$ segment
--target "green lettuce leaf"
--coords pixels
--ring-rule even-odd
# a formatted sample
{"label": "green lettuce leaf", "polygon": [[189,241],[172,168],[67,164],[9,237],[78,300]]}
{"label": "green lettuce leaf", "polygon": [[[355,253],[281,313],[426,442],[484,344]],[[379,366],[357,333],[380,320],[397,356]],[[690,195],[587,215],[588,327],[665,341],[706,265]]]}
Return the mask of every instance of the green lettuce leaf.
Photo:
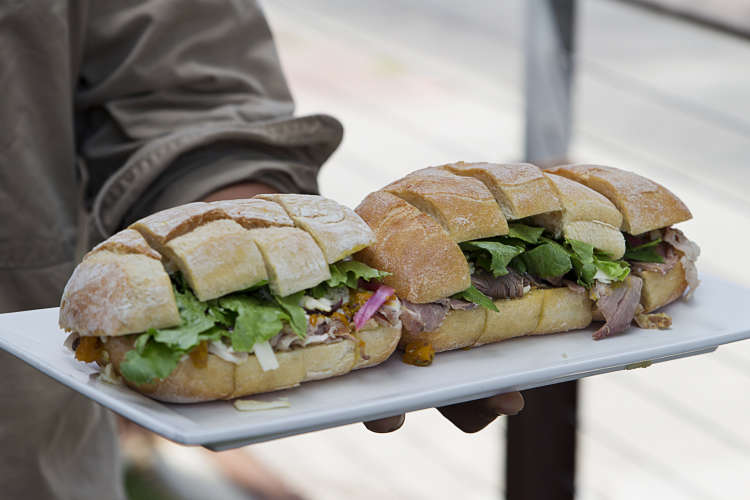
{"label": "green lettuce leaf", "polygon": [[484,294],[472,285],[470,287],[452,296],[453,298],[465,300],[476,304],[492,311],[498,312],[498,310],[491,298]]}
{"label": "green lettuce leaf", "polygon": [[594,247],[587,243],[571,239],[564,240],[571,250],[569,253],[577,279],[577,283],[586,288],[590,288],[593,284],[597,268],[594,262]]}
{"label": "green lettuce leaf", "polygon": [[484,240],[459,243],[460,248],[472,258],[477,265],[487,270],[492,272],[495,277],[508,274],[507,266],[513,259],[525,250],[521,247],[506,244],[496,241]]}
{"label": "green lettuce leaf", "polygon": [[143,333],[136,342],[138,347],[126,353],[124,361],[120,365],[119,370],[126,379],[137,384],[143,384],[150,383],[157,379],[163,379],[169,376],[175,368],[184,353],[178,349],[173,349],[166,345],[153,340],[150,333]]}
{"label": "green lettuce leaf", "polygon": [[289,322],[292,329],[299,337],[304,339],[306,337],[307,325],[307,318],[304,308],[299,305],[301,299],[305,291],[301,291],[285,297],[274,296],[275,300],[289,316]]}
{"label": "green lettuce leaf", "polygon": [[512,268],[513,269],[522,274],[527,272],[527,268],[525,263],[524,262],[521,257],[516,257],[510,262],[508,267]]}
{"label": "green lettuce leaf", "polygon": [[663,263],[664,261],[663,257],[657,253],[656,248],[655,247],[662,241],[660,238],[635,247],[631,247],[626,243],[626,250],[623,259],[636,261],[647,262]]}
{"label": "green lettuce leaf", "polygon": [[509,232],[507,236],[511,238],[516,238],[528,243],[534,244],[539,243],[540,238],[545,229],[542,228],[529,226],[519,223],[509,224]]}
{"label": "green lettuce leaf", "polygon": [[622,281],[628,276],[630,269],[626,262],[622,261],[616,261],[602,260],[594,257],[594,263],[596,267],[614,281]]}
{"label": "green lettuce leaf", "polygon": [[525,252],[519,257],[524,263],[528,273],[534,276],[542,278],[552,278],[562,276],[572,269],[571,257],[562,245],[551,240],[547,240],[542,244]]}
{"label": "green lettuce leaf", "polygon": [[209,313],[207,304],[198,300],[190,289],[186,287],[182,292],[175,288],[175,298],[182,322],[181,326],[163,329],[149,329],[154,340],[180,350],[187,351],[199,343],[199,334],[213,327],[216,321]]}
{"label": "green lettuce leaf", "polygon": [[326,282],[329,287],[335,287],[341,284],[345,284],[350,288],[357,289],[359,278],[368,281],[373,279],[380,280],[392,274],[390,273],[378,270],[358,261],[352,260],[335,263],[330,265],[332,277]]}
{"label": "green lettuce leaf", "polygon": [[233,315],[229,312],[220,307],[218,303],[218,299],[214,299],[207,302],[208,309],[207,313],[213,320],[216,324],[220,324],[228,328],[234,325],[234,321]]}
{"label": "green lettuce leaf", "polygon": [[256,342],[262,342],[268,340],[281,331],[284,320],[291,322],[290,316],[279,306],[271,303],[262,303],[257,299],[244,295],[234,295],[219,299],[219,303],[223,308],[233,311],[237,314],[234,327],[229,336],[234,350],[240,352],[249,352]]}
{"label": "green lettuce leaf", "polygon": [[391,274],[387,272],[378,270],[358,261],[351,260],[331,264],[329,267],[331,275],[330,279],[315,286],[309,292],[314,298],[318,299],[326,295],[331,288],[346,286],[353,289],[358,289],[359,278],[366,281],[383,279]]}

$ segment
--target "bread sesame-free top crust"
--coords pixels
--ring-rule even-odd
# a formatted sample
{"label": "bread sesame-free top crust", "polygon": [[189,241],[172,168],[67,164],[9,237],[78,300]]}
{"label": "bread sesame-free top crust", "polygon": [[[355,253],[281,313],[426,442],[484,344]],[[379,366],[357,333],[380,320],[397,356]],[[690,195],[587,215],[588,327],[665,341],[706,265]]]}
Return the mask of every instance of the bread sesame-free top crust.
{"label": "bread sesame-free top crust", "polygon": [[248,235],[259,248],[265,263],[271,291],[282,297],[311,287],[330,278],[330,270],[322,252],[314,240],[307,232],[295,227],[276,227],[274,228],[261,228],[248,231]]}
{"label": "bread sesame-free top crust", "polygon": [[577,164],[555,167],[548,171],[554,174],[561,175],[585,185],[607,197],[619,210],[623,216],[622,230],[633,235],[641,234],[651,230],[667,227],[691,219],[692,215],[683,202],[668,189],[635,173],[606,166],[594,165]]}
{"label": "bread sesame-free top crust", "polygon": [[355,210],[373,229],[377,238],[374,244],[356,254],[356,258],[373,267],[393,274],[384,279],[384,283],[394,288],[398,296],[414,303],[426,303],[455,294],[469,287],[471,283],[468,264],[461,250],[438,223],[405,201],[390,193],[379,191],[369,194]]}
{"label": "bread sesame-free top crust", "polygon": [[258,194],[258,198],[275,202],[283,207],[296,226],[306,231],[313,237],[320,247],[328,263],[332,264],[375,242],[375,235],[368,225],[350,209],[332,200],[320,196],[296,194]]}
{"label": "bread sesame-free top crust", "polygon": [[508,234],[508,225],[494,197],[481,181],[468,177],[457,176],[446,170],[434,168],[428,168],[411,173],[403,178],[388,185],[383,190],[396,195],[437,220],[456,242],[466,241]]}
{"label": "bread sesame-free top crust", "polygon": [[449,164],[442,167],[458,175],[473,177],[482,181],[493,194],[500,206],[507,220],[515,220],[538,214],[554,211],[561,208],[556,195],[549,181],[543,174],[540,168],[530,164],[521,163],[515,164],[470,163],[459,162],[454,164]]}
{"label": "bread sesame-free top crust", "polygon": [[575,221],[597,221],[606,223],[619,229],[622,223],[622,215],[614,204],[607,198],[593,189],[563,176],[545,173],[546,177],[550,180],[558,196],[562,209],[562,225]]}
{"label": "bread sesame-free top crust", "polygon": [[128,227],[141,233],[151,246],[156,249],[175,238],[185,234],[210,221],[230,218],[222,209],[208,203],[200,202],[194,202],[160,211],[139,220]]}
{"label": "bread sesame-free top crust", "polygon": [[211,202],[210,205],[222,209],[227,215],[247,229],[261,228],[266,227],[291,227],[295,224],[283,208],[279,204],[269,201],[256,198],[250,199],[226,200]]}

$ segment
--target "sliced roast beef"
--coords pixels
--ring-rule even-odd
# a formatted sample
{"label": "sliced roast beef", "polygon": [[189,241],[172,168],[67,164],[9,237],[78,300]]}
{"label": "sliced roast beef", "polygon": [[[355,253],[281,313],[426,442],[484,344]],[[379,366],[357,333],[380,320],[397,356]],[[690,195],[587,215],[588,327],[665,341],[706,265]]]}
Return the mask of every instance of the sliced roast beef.
{"label": "sliced roast beef", "polygon": [[412,303],[407,301],[402,302],[401,320],[404,328],[408,331],[414,333],[428,332],[436,330],[442,324],[450,308],[445,305],[435,302],[423,304]]}
{"label": "sliced roast beef", "polygon": [[605,324],[593,334],[593,338],[597,340],[620,333],[627,329],[633,319],[640,300],[640,296],[643,282],[639,277],[630,275],[623,282],[608,284],[603,284],[597,280],[594,290],[597,297],[597,307],[605,319]]}
{"label": "sliced roast beef", "polygon": [[700,282],[697,277],[697,270],[695,263],[700,254],[700,249],[698,245],[690,240],[679,230],[670,227],[664,230],[663,239],[681,253],[680,261],[685,271],[685,275],[688,286],[688,291],[685,296],[686,300],[691,297]]}
{"label": "sliced roast beef", "polygon": [[413,303],[406,301],[402,301],[402,305],[400,318],[406,330],[413,333],[430,332],[438,329],[445,319],[449,311],[454,310],[471,310],[477,308],[477,304],[464,300],[452,298],[444,298],[431,303],[421,304]]}
{"label": "sliced roast beef", "polygon": [[380,307],[377,311],[373,317],[379,325],[384,326],[393,326],[398,323],[399,317],[401,311],[400,304],[395,306],[390,306],[386,304]]}
{"label": "sliced roast beef", "polygon": [[510,268],[508,274],[496,277],[485,271],[479,271],[472,275],[471,280],[473,286],[486,295],[494,299],[521,298],[524,293],[524,287],[530,284],[529,280],[523,275]]}
{"label": "sliced roast beef", "polygon": [[586,288],[571,280],[565,279],[563,279],[562,282],[567,288],[574,292],[579,293],[584,293],[586,292]]}

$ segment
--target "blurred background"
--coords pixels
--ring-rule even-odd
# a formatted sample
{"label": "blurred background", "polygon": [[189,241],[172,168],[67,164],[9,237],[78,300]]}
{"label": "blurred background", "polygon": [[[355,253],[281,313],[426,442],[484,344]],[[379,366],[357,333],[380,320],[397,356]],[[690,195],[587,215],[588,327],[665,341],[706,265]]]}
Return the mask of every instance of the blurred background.
{"label": "blurred background", "polygon": [[[263,1],[300,114],[319,112],[335,115],[345,126],[345,140],[320,174],[321,193],[353,207],[369,192],[414,169],[460,160],[510,162],[530,159],[543,165],[569,161],[608,164],[642,174],[669,187],[690,206],[695,219],[680,226],[702,248],[699,271],[747,286],[750,210],[750,5],[740,0],[636,0],[457,2],[446,0],[384,0],[377,2],[310,0],[303,2]],[[182,498],[429,499],[444,498],[481,499],[505,497],[506,419],[500,419],[478,434],[464,435],[432,409],[409,414],[402,430],[389,435],[373,435],[360,424],[270,442],[222,453],[183,447],[124,427],[124,452],[128,461],[128,490],[133,500]],[[705,499],[746,498],[750,487],[750,390],[750,341],[721,347],[716,353],[595,377],[579,383],[574,490],[578,499]]]}

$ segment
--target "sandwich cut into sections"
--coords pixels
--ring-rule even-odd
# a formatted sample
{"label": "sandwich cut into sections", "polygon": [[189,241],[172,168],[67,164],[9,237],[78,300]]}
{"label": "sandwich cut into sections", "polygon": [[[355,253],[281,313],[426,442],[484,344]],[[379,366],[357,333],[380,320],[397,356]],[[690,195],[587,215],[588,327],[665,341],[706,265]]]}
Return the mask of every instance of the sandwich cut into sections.
{"label": "sandwich cut into sections", "polygon": [[[402,300],[403,333],[400,346],[408,352],[428,353],[480,345],[523,335],[543,334],[586,328],[593,320],[605,322],[593,336],[597,339],[623,332],[634,318],[640,326],[664,328],[670,324],[667,316],[647,314],[682,296],[689,273],[676,270],[697,257],[697,247],[670,225],[686,218],[678,210],[685,205],[663,188],[657,189],[665,215],[648,223],[630,218],[637,210],[620,211],[621,201],[611,198],[613,193],[562,174],[559,168],[546,172],[531,164],[458,163],[416,171],[370,195],[355,209],[377,234],[378,242],[357,254],[358,259],[391,273],[385,280]],[[619,180],[631,177],[633,186],[654,184],[632,173],[614,169]],[[649,231],[649,237],[639,239],[626,231],[635,227]],[[471,228],[456,229],[461,218],[470,221]],[[664,266],[664,257],[676,261],[677,265]],[[639,202],[630,189],[630,204]],[[486,203],[488,198],[496,204],[494,211]],[[482,204],[483,211],[466,207]],[[496,223],[497,214],[505,219],[505,223]],[[678,214],[668,213],[676,206]]]}
{"label": "sandwich cut into sections", "polygon": [[68,341],[78,360],[103,364],[105,372],[121,376],[125,383],[154,398],[171,402],[192,402],[231,398],[296,386],[302,382],[339,375],[383,362],[395,349],[401,334],[400,305],[391,288],[379,282],[387,274],[349,257],[375,240],[372,230],[351,210],[323,197],[308,195],[277,195],[270,198],[187,204],[143,218],[91,250],[72,274],[61,299],[60,327],[72,333]]}

